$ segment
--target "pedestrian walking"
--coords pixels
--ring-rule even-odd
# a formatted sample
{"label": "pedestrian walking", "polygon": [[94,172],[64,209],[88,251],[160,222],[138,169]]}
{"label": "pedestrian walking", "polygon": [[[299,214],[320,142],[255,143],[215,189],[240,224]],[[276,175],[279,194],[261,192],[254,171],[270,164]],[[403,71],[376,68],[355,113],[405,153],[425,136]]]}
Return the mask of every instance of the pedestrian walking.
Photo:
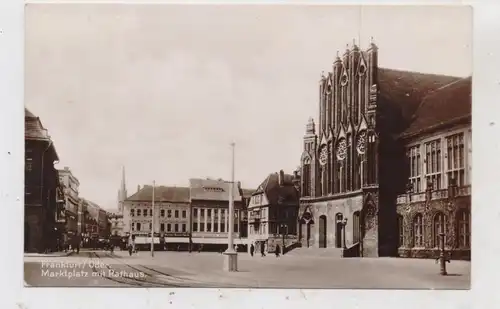
{"label": "pedestrian walking", "polygon": [[133,238],[131,236],[129,239],[128,246],[129,256],[133,255],[131,254],[134,253],[135,253],[135,243]]}
{"label": "pedestrian walking", "polygon": [[250,247],[250,253],[251,257],[253,257],[255,248],[253,242]]}
{"label": "pedestrian walking", "polygon": [[265,257],[266,256],[265,253],[265,244],[266,243],[262,242],[260,247],[261,251],[261,257]]}
{"label": "pedestrian walking", "polygon": [[75,243],[77,255],[78,253],[79,255],[80,247],[81,240],[79,235],[78,235],[74,238],[76,238]]}
{"label": "pedestrian walking", "polygon": [[279,257],[280,255],[280,248],[279,244],[276,244],[275,253],[276,257]]}

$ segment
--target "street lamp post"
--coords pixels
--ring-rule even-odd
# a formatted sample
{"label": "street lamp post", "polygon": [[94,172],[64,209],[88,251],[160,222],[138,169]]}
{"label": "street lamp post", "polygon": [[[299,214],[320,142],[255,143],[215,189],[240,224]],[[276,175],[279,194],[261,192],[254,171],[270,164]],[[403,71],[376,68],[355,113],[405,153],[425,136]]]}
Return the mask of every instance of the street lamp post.
{"label": "street lamp post", "polygon": [[151,223],[151,257],[154,257],[154,217],[155,199],[155,181],[153,181],[152,200],[152,211],[151,216],[152,214]]}
{"label": "street lamp post", "polygon": [[229,193],[229,202],[228,235],[228,247],[224,254],[225,257],[224,270],[231,272],[237,271],[237,253],[234,249],[234,202],[234,182],[235,148],[235,142],[231,143],[232,156],[231,175],[231,179]]}
{"label": "street lamp post", "polygon": [[281,224],[280,226],[282,234],[282,255],[286,254],[285,253],[286,244],[285,243],[285,230],[287,235],[288,233],[288,226],[285,222],[284,224]]}

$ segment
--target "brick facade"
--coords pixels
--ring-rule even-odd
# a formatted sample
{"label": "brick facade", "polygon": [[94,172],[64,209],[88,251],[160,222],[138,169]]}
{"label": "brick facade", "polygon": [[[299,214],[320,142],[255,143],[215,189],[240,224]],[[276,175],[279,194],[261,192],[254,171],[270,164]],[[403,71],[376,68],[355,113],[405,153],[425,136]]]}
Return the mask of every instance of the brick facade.
{"label": "brick facade", "polygon": [[[301,196],[299,218],[299,232],[302,245],[313,247],[342,247],[344,242],[349,250],[363,256],[387,256],[430,257],[433,249],[428,242],[420,248],[400,246],[400,207],[398,195],[405,194],[409,182],[416,181],[409,164],[409,147],[427,133],[432,139],[459,125],[470,125],[470,78],[465,78],[386,69],[378,66],[378,47],[371,43],[367,51],[362,51],[355,45],[334,61],[332,72],[322,76],[319,87],[319,121],[318,128],[312,118],[308,121],[303,139],[304,150],[301,156],[300,183]],[[470,160],[462,167],[442,171],[441,186],[429,193],[436,195],[434,191],[447,185],[452,174],[467,178],[470,173]],[[433,209],[439,209],[440,202],[434,200],[425,204],[426,211],[422,212],[424,224],[432,224]],[[458,208],[470,209],[470,204],[459,198],[452,198],[450,202]],[[453,256],[467,256],[467,249],[463,246],[453,248]],[[455,231],[460,228],[453,222],[457,213],[446,213],[451,221],[449,229]],[[436,178],[435,173],[423,169],[420,177]],[[404,223],[405,239],[410,237],[411,223]],[[466,239],[467,223],[461,222],[461,237]],[[416,212],[420,204],[411,202],[408,208]],[[465,141],[466,156],[470,158],[470,142]],[[432,238],[427,225],[423,239]],[[457,233],[450,233],[447,238],[450,242]],[[405,214],[403,222],[410,220]],[[426,165],[420,161],[418,168]]]}

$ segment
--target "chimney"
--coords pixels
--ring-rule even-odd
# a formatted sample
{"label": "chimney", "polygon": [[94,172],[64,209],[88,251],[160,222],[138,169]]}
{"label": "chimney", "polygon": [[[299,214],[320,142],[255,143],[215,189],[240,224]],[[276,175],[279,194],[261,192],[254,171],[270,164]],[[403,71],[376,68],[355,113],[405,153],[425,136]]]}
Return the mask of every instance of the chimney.
{"label": "chimney", "polygon": [[284,186],[284,171],[282,170],[279,171],[279,176],[278,180],[279,182],[279,186]]}
{"label": "chimney", "polygon": [[137,192],[139,192],[141,188],[141,187],[139,184],[137,187]]}

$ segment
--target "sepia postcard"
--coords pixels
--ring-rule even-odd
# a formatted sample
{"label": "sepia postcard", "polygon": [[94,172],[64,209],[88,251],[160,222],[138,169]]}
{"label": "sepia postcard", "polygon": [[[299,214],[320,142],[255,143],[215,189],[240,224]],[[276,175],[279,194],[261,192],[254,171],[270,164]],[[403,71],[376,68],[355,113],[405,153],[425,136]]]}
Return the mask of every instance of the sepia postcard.
{"label": "sepia postcard", "polygon": [[465,6],[218,5],[28,4],[25,9],[25,121],[24,280],[25,287],[158,287],[376,289],[470,289],[471,267],[472,79],[472,8]]}

